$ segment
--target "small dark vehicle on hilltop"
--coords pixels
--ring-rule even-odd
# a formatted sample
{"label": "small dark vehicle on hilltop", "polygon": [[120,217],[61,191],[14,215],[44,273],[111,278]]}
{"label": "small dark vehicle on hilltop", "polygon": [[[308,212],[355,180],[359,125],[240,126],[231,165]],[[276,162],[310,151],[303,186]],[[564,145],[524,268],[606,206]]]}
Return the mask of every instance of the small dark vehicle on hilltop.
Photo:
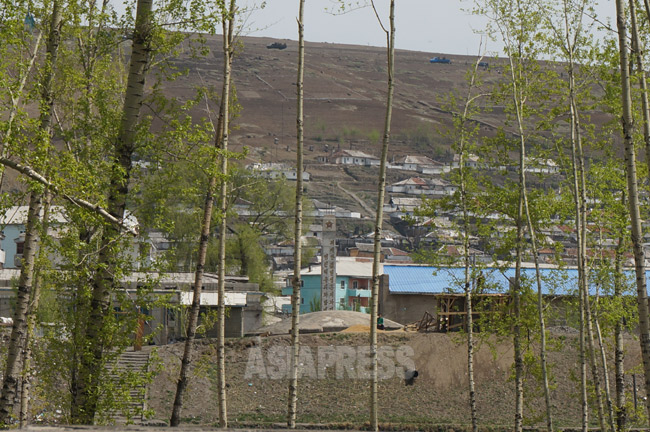
{"label": "small dark vehicle on hilltop", "polygon": [[431,59],[430,58],[430,63],[436,63],[447,64],[451,64],[451,60],[444,57],[435,57]]}
{"label": "small dark vehicle on hilltop", "polygon": [[282,50],[287,48],[287,44],[285,43],[275,42],[266,46],[267,49],[277,49]]}

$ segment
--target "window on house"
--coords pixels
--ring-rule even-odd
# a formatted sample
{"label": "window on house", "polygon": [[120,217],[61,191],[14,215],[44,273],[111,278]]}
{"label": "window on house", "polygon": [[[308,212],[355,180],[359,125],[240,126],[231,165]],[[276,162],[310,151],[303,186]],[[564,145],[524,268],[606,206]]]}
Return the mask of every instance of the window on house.
{"label": "window on house", "polygon": [[19,254],[23,254],[24,248],[24,241],[22,242],[16,242],[16,253]]}
{"label": "window on house", "polygon": [[300,282],[301,282],[301,287],[304,287],[304,281],[302,278]]}
{"label": "window on house", "polygon": [[301,304],[304,304],[304,299],[305,301],[304,297],[301,297]]}
{"label": "window on house", "polygon": [[354,280],[356,281],[353,281],[353,289],[358,289],[358,281]]}
{"label": "window on house", "polygon": [[341,281],[340,283],[340,287],[341,289],[345,289],[345,281]]}

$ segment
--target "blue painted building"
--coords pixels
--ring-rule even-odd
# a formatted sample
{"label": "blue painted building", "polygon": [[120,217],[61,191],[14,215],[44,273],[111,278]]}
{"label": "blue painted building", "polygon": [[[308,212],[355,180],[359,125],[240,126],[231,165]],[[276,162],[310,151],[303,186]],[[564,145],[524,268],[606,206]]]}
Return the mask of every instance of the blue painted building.
{"label": "blue painted building", "polygon": [[[12,206],[0,213],[0,224],[2,231],[0,235],[0,258],[1,268],[12,269],[20,268],[22,261],[24,241],[25,241],[25,227],[27,220],[28,206]],[[56,240],[69,222],[68,218],[66,217],[65,210],[62,206],[52,206],[50,210],[49,219],[48,236]],[[152,254],[155,247],[152,241],[139,236],[132,244],[132,247],[126,251],[136,264],[140,258],[140,246],[139,242],[148,242],[152,247],[148,248],[151,256],[147,257],[149,263],[155,258]],[[136,218],[129,214],[124,222],[133,227],[137,227],[138,223]],[[61,264],[59,256],[50,253],[48,258],[55,267]]]}
{"label": "blue painted building", "polygon": [[[369,302],[372,280],[372,260],[347,257],[336,257],[336,287],[335,300],[338,310],[355,310],[363,312],[369,312]],[[320,309],[321,299],[321,265],[303,269],[300,276],[302,281],[300,313],[309,313]],[[293,275],[288,275],[286,282],[286,286],[282,291],[282,295],[291,295],[293,291],[291,280]],[[291,305],[283,305],[283,312],[291,313]]]}
{"label": "blue painted building", "polygon": [[[7,209],[0,216],[0,224],[2,227],[2,234],[0,242],[0,247],[3,252],[3,268],[19,268],[22,259],[24,240],[25,225],[27,220],[28,206],[12,206]],[[58,206],[53,206],[50,213],[51,223],[55,226],[68,222],[62,215],[62,208]],[[55,228],[50,228],[50,236]]]}

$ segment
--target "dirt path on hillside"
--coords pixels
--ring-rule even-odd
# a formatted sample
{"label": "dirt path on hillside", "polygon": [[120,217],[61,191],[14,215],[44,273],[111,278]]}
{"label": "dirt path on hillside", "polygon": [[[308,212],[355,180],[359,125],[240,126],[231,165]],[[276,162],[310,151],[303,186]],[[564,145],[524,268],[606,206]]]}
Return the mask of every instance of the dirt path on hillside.
{"label": "dirt path on hillside", "polygon": [[368,206],[366,202],[360,198],[354,193],[344,188],[341,184],[341,182],[337,182],[336,184],[339,189],[348,195],[353,199],[368,213],[366,217],[371,217],[375,214],[375,210],[374,210]]}

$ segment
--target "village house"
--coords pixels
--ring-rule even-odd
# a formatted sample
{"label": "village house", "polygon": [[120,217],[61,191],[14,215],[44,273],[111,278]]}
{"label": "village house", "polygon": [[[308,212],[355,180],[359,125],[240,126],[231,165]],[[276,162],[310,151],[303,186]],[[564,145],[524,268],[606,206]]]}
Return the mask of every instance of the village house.
{"label": "village house", "polygon": [[[379,311],[384,317],[403,324],[413,323],[428,315],[433,322],[432,330],[446,331],[460,328],[465,321],[464,268],[420,265],[384,265],[381,279],[379,297]],[[553,304],[548,319],[549,325],[562,325],[573,324],[574,318],[563,304],[564,300],[573,298],[577,285],[577,272],[575,268],[561,269],[551,265],[542,265],[542,294]],[[499,304],[507,303],[510,283],[516,273],[514,268],[503,269],[489,265],[481,270],[480,279],[471,281],[475,293],[474,298],[491,297],[493,301]],[[531,283],[535,280],[535,270],[533,265],[527,265],[522,270],[523,279]],[[536,292],[536,286],[530,286]]]}
{"label": "village house", "polygon": [[[3,268],[21,268],[25,238],[25,228],[29,206],[11,206],[0,215],[0,225],[2,229],[0,236],[0,260]],[[132,241],[129,248],[125,251],[132,259],[136,268],[141,264],[148,265],[155,261],[159,255],[160,250],[154,242],[160,239],[154,233],[154,237],[140,236]],[[70,222],[63,206],[52,206],[50,210],[48,233],[50,239],[59,240]],[[125,218],[125,224],[131,227],[138,227],[138,221],[131,213]],[[61,266],[61,258],[53,253],[50,253],[49,259],[55,267]],[[143,256],[142,252],[147,252]]]}
{"label": "village house", "polygon": [[[283,163],[254,163],[246,166],[246,169],[253,171],[260,175],[260,177],[269,179],[286,178],[284,179],[295,181],[298,177],[297,170],[293,167]],[[310,175],[307,171],[303,171],[302,176],[302,181],[310,181]]]}
{"label": "village house", "polygon": [[320,224],[310,224],[307,231],[304,236],[307,237],[311,238],[315,238],[319,241],[322,239],[323,233],[322,225]]}
{"label": "village house", "polygon": [[392,217],[393,217],[395,213],[397,217],[401,217],[404,215],[412,215],[416,209],[422,205],[422,198],[406,197],[400,197],[390,196],[388,203],[384,205],[383,209],[384,213]]}
{"label": "village house", "polygon": [[386,187],[386,191],[390,193],[398,193],[410,195],[441,196],[453,194],[457,189],[457,187],[446,181],[438,178],[430,179],[425,179],[418,177],[414,177],[398,182]]}
{"label": "village house", "polygon": [[380,159],[376,157],[357,150],[340,150],[335,152],[332,156],[336,164],[348,165],[369,166],[380,166]]}
{"label": "village house", "polygon": [[[2,262],[4,268],[20,268],[23,255],[23,250],[25,239],[25,227],[27,220],[28,206],[11,206],[0,217],[0,224],[3,228],[0,244],[2,251]],[[57,232],[61,226],[67,224],[68,222],[63,213],[63,208],[59,206],[52,206],[50,213],[50,218],[51,222],[48,231],[48,235],[53,238],[59,237]]]}
{"label": "village house", "polygon": [[[461,244],[443,244],[437,251],[438,255],[446,258],[455,262],[464,262],[465,252],[465,247]],[[475,263],[488,263],[492,262],[492,258],[490,255],[486,254],[481,251],[470,246],[467,251],[467,253],[471,261]],[[460,238],[461,237],[456,237],[456,243]],[[470,237],[470,244],[474,242]]]}
{"label": "village house", "polygon": [[554,160],[550,159],[538,158],[526,157],[525,171],[529,173],[548,174],[555,174],[559,173],[559,168],[557,164]]}
{"label": "village house", "polygon": [[[382,247],[380,253],[380,261],[386,263],[413,263],[409,253],[400,249],[393,247]],[[374,258],[374,243],[364,242],[359,242],[357,241],[353,247],[349,247],[347,251],[350,257],[365,258]]]}
{"label": "village house", "polygon": [[[464,159],[464,166],[468,168],[479,168],[479,156],[472,154],[468,154]],[[451,165],[451,169],[455,169],[459,168],[460,164],[460,154],[454,154],[453,159]]]}
{"label": "village house", "polygon": [[360,219],[362,215],[358,212],[354,212],[332,204],[326,203],[316,200],[312,200],[313,206],[314,206],[313,213],[309,215],[316,218],[321,218],[328,215],[334,215],[338,218],[345,218]]}
{"label": "village house", "polygon": [[292,241],[282,241],[284,242],[271,244],[264,246],[265,255],[271,260],[273,271],[289,270],[293,268],[294,262],[294,246]]}
{"label": "village house", "polygon": [[450,167],[442,163],[429,158],[425,156],[420,156],[408,155],[394,161],[389,167],[395,169],[414,171],[424,174],[441,174],[449,171]]}

